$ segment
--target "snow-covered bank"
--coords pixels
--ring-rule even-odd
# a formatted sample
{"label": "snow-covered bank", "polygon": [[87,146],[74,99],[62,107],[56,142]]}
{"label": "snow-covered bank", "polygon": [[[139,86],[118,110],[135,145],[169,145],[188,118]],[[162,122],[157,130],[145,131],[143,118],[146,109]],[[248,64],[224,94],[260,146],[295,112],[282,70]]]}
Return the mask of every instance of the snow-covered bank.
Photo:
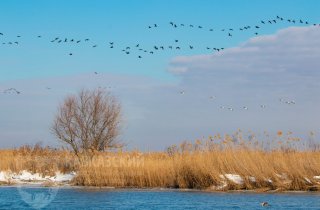
{"label": "snow-covered bank", "polygon": [[56,172],[54,176],[42,176],[44,175],[38,173],[34,173],[34,174],[25,170],[16,173],[9,171],[0,171],[0,183],[13,184],[40,184],[49,183],[58,184],[67,183],[71,181],[76,175],[76,173],[75,172],[71,172],[66,174],[64,174],[60,172]]}
{"label": "snow-covered bank", "polygon": [[[230,182],[233,184],[238,185],[240,186],[244,184],[244,182],[245,178],[237,174],[226,174],[222,175],[222,173],[219,177],[221,178],[221,180],[219,184],[215,186],[211,186],[210,189],[215,190],[221,190],[228,189],[229,184]],[[320,176],[313,176],[313,179],[305,177],[305,181],[310,185],[320,185]],[[287,175],[285,174],[281,174],[283,175],[276,174],[276,176],[282,179],[283,184],[287,184],[292,182],[292,180],[288,179]],[[248,176],[247,179],[249,181],[252,183],[256,183],[257,182],[256,178],[252,176]],[[265,181],[271,184],[274,182],[270,179],[265,179]]]}

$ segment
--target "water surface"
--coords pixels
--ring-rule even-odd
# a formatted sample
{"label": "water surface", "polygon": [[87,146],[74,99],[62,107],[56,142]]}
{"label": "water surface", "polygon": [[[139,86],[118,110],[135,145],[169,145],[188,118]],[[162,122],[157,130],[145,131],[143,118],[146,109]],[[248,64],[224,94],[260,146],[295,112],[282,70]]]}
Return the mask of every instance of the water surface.
{"label": "water surface", "polygon": [[[275,194],[269,193],[230,192],[226,193],[195,191],[163,190],[128,190],[88,188],[53,188],[23,187],[0,187],[0,209],[87,209],[184,209],[281,209],[320,209],[320,193],[279,193]],[[259,204],[265,201],[271,205],[268,207],[263,207]]]}

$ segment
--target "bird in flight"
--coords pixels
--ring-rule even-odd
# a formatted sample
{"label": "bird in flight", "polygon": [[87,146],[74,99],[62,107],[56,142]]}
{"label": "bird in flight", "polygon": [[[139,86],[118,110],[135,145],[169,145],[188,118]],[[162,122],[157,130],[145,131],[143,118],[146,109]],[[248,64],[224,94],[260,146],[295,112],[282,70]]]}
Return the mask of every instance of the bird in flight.
{"label": "bird in flight", "polygon": [[19,94],[22,92],[20,91],[19,91],[15,88],[10,88],[5,90],[4,89],[3,93],[7,94],[16,93],[14,94]]}

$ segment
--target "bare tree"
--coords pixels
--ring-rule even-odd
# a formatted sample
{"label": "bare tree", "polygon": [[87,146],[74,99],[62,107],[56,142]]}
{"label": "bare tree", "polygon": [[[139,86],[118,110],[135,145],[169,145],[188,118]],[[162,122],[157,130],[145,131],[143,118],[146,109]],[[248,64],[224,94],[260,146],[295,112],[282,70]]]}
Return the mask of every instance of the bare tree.
{"label": "bare tree", "polygon": [[58,113],[56,114],[52,128],[54,135],[62,141],[66,143],[71,147],[75,154],[79,157],[80,154],[88,154],[97,151],[104,151],[108,149],[121,146],[117,140],[120,130],[119,126],[121,118],[121,106],[115,97],[104,91],[98,89],[93,91],[83,90],[77,95],[73,95],[66,97],[62,105],[58,109]]}

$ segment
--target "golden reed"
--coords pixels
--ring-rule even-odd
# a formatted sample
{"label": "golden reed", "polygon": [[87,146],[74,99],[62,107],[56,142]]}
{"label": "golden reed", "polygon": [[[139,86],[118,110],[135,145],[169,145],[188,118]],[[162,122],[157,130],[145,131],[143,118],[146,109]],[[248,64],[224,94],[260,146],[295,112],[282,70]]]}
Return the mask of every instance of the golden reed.
{"label": "golden reed", "polygon": [[[308,142],[308,147],[300,139],[291,137],[291,133],[284,135],[280,132],[268,141],[258,141],[251,134],[245,141],[240,131],[235,134],[222,136],[218,135],[192,143],[184,142],[180,145],[173,145],[164,152],[115,151],[111,152],[98,152],[90,157],[84,158],[80,161],[70,152],[66,150],[58,150],[36,146],[25,146],[17,149],[7,150],[0,150],[0,171],[9,170],[16,172],[23,170],[41,173],[45,175],[52,175],[58,170],[62,172],[77,171],[77,176],[73,181],[73,185],[90,186],[98,186],[148,188],[156,187],[173,188],[209,189],[214,190],[236,190],[241,189],[252,190],[320,190],[320,151],[318,145],[313,142]],[[226,178],[225,174],[239,175],[242,179],[240,184],[233,180]]]}

